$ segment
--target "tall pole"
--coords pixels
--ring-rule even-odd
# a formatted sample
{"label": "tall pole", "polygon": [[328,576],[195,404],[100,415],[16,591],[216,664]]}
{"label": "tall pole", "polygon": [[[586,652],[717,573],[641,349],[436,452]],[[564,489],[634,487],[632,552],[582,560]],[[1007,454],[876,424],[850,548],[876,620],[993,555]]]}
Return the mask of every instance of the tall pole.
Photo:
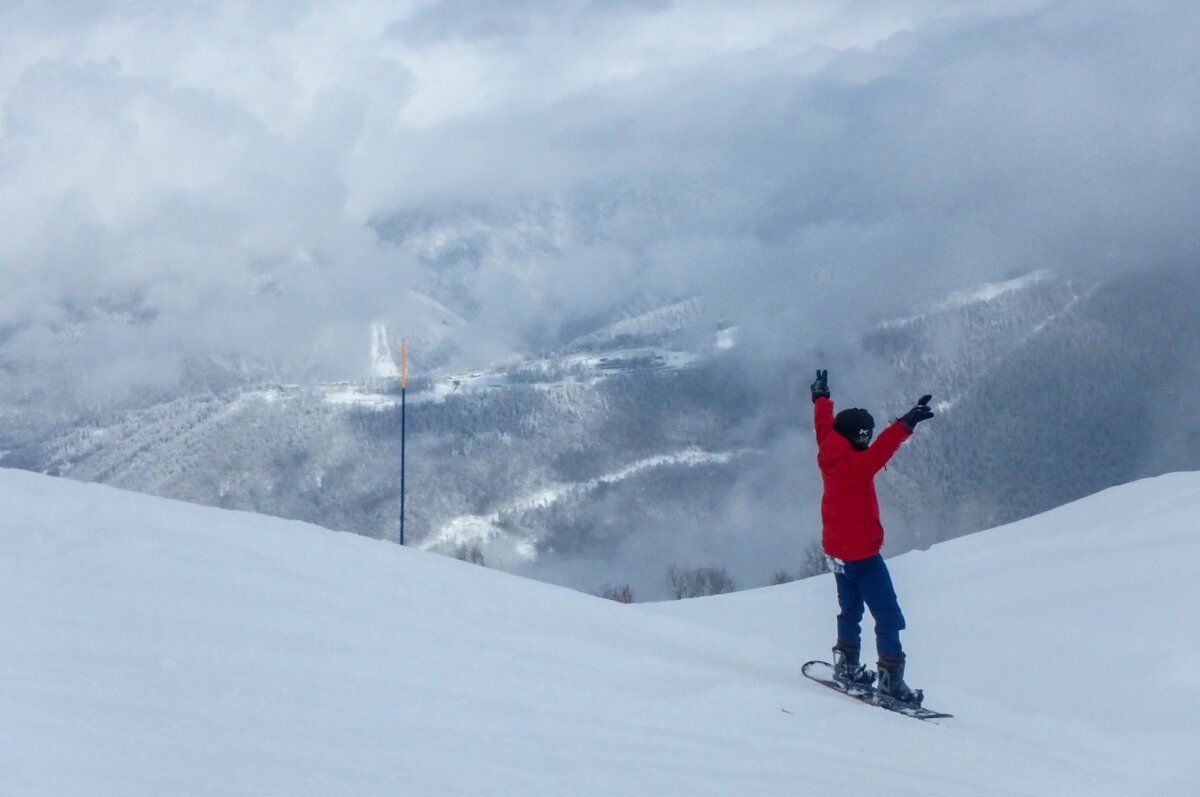
{"label": "tall pole", "polygon": [[400,532],[399,541],[402,547],[405,543],[405,491],[406,453],[406,393],[407,373],[406,350],[406,339],[402,339],[401,353],[401,453],[400,474],[401,478],[400,487]]}

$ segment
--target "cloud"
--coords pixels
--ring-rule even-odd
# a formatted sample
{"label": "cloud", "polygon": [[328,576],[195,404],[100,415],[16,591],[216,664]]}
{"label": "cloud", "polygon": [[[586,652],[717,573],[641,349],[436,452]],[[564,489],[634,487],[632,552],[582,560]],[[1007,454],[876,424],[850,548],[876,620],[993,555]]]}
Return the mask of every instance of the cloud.
{"label": "cloud", "polygon": [[[160,382],[188,357],[210,352],[276,360],[294,371],[345,377],[364,375],[370,321],[423,325],[438,323],[408,289],[433,295],[466,318],[455,341],[464,358],[491,357],[552,337],[579,319],[699,293],[743,325],[757,352],[786,352],[795,342],[834,343],[871,320],[1004,273],[1044,267],[1109,273],[1146,264],[1193,261],[1197,253],[1197,96],[1200,11],[1182,0],[1161,0],[1130,10],[1117,2],[626,2],[354,3],[10,4],[0,14],[0,309],[4,326],[26,330],[7,339],[4,356],[32,361],[68,344],[80,359],[122,352],[113,383]],[[119,336],[102,331],[126,316],[102,309],[133,305],[140,321]]]}

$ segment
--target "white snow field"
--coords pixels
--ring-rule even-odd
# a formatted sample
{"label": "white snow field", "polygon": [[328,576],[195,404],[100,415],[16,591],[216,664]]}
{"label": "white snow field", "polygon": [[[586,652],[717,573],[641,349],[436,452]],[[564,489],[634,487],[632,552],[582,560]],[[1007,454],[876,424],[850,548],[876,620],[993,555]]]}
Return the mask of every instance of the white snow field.
{"label": "white snow field", "polygon": [[938,726],[851,701],[799,676],[800,663],[829,654],[836,606],[830,576],[705,600],[627,606],[386,543],[287,521],[184,504],[7,469],[0,483],[0,794],[43,797],[71,795],[612,795],[616,797],[726,795],[1199,795],[1200,653],[1195,615],[1200,534],[1200,474],[1174,474],[1116,488],[1038,517],[891,560],[908,624],[909,682],[926,689],[929,706],[956,714]]}

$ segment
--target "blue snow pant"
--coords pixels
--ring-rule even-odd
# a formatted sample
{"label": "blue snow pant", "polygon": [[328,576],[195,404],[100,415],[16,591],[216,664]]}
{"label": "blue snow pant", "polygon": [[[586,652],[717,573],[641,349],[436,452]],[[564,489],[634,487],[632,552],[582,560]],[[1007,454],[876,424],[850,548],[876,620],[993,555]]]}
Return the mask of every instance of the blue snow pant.
{"label": "blue snow pant", "polygon": [[869,608],[875,621],[876,646],[879,657],[898,658],[903,655],[899,634],[906,626],[887,567],[880,554],[867,559],[841,563],[840,571],[835,565],[835,578],[840,611],[837,619],[838,639],[856,646],[861,645],[861,622],[864,612],[864,605]]}

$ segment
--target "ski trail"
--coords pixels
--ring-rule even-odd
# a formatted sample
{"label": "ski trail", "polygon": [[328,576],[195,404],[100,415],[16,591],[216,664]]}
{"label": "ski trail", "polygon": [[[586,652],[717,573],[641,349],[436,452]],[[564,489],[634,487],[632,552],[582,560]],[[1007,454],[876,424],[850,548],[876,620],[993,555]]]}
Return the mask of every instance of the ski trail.
{"label": "ski trail", "polygon": [[[652,469],[680,465],[691,467],[727,464],[743,452],[707,452],[695,446],[680,451],[642,459],[613,471],[583,482],[567,483],[552,483],[542,488],[504,503],[487,515],[467,514],[453,518],[416,546],[423,550],[452,551],[460,545],[483,544],[511,534],[499,525],[504,516],[543,509],[568,498],[584,495],[603,486],[615,484]],[[527,533],[513,541],[516,554],[527,561],[536,560],[539,535]]]}

